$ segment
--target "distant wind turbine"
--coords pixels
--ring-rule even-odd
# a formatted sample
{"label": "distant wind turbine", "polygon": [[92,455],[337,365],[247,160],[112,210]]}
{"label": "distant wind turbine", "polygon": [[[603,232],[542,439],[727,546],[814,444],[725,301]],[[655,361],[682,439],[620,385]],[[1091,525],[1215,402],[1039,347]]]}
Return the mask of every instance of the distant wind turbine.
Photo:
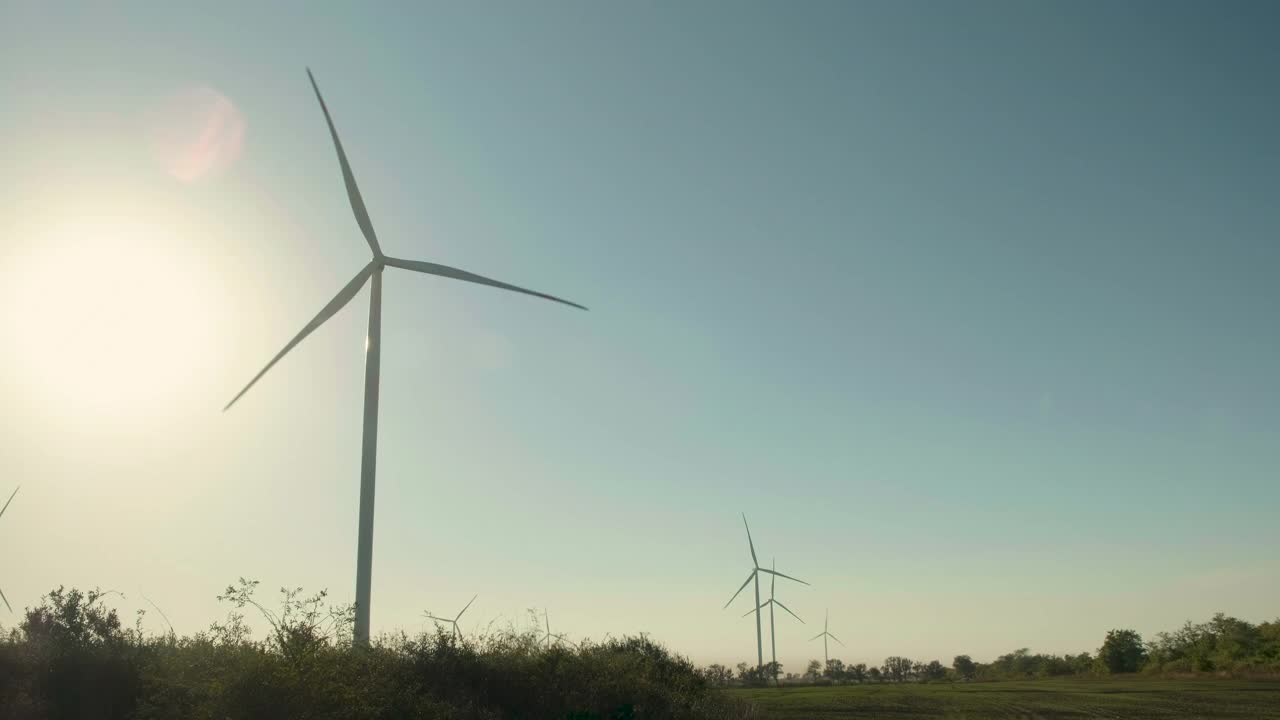
{"label": "distant wind turbine", "polygon": [[437,617],[428,613],[424,613],[425,616],[438,622],[452,624],[455,635],[459,640],[463,637],[459,627],[458,622],[462,616],[479,595],[474,595],[473,597],[455,617],[451,619]]}
{"label": "distant wind turbine", "polygon": [[549,611],[544,611],[544,617],[546,624],[546,633],[545,640],[547,649],[550,649],[552,639],[556,639],[558,641],[574,644],[561,634],[552,634],[549,625]]}
{"label": "distant wind turbine", "polygon": [[827,631],[829,616],[829,609],[824,616],[824,631],[810,639],[810,641],[816,640],[817,638],[822,637],[824,641],[824,670],[829,664],[829,659],[827,638],[834,640],[845,647],[845,644]]}
{"label": "distant wind turbine", "polygon": [[[776,668],[776,633],[774,619],[774,606],[780,607],[794,617],[803,624],[805,622],[781,602],[775,599],[776,573],[770,577],[770,598],[756,609],[761,609],[765,606],[769,606],[770,629],[771,639],[771,659],[775,669],[775,683],[777,683]],[[776,569],[776,558],[773,558],[772,567]],[[747,611],[742,617],[749,615],[753,611]]]}
{"label": "distant wind turbine", "polygon": [[[17,486],[6,502],[2,509],[0,507],[0,516],[1,518],[13,499],[20,487],[21,486]],[[12,613],[12,608],[1,590],[0,591],[0,598],[4,603],[7,609]]]}
{"label": "distant wind turbine", "polygon": [[778,577],[782,577],[806,585],[810,584],[802,580],[780,573],[773,569],[760,568],[745,515],[743,512],[744,527],[746,531],[753,563],[753,567],[747,578],[724,607],[727,608],[748,584],[755,580],[755,605],[758,655],[758,668],[763,666],[762,636],[761,617],[760,611],[761,607],[759,587],[759,573],[763,572]]}
{"label": "distant wind turbine", "polygon": [[368,645],[370,629],[372,556],[379,383],[382,271],[388,266],[480,284],[539,297],[586,310],[583,306],[560,298],[495,280],[451,267],[428,262],[400,259],[384,255],[377,238],[371,220],[326,105],[312,74],[308,68],[311,84],[325,117],[343,175],[349,201],[357,223],[372,253],[372,259],[352,279],[222,410],[227,410],[288,352],[346,305],[367,282],[371,280],[370,309],[366,349],[362,453],[358,532],[354,640],[357,645]]}

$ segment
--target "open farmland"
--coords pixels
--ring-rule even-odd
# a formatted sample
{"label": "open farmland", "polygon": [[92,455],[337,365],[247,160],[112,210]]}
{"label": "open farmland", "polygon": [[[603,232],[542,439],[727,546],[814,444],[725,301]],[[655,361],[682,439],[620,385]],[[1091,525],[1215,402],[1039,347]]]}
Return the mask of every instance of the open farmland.
{"label": "open farmland", "polygon": [[1133,720],[1250,719],[1280,718],[1280,681],[1245,681],[1209,679],[1173,680],[1127,679],[1011,681],[964,684],[879,684],[730,690],[734,696],[754,702],[767,718],[805,718],[811,720],[842,718],[882,719],[945,718],[956,720],[1048,720],[1098,718]]}

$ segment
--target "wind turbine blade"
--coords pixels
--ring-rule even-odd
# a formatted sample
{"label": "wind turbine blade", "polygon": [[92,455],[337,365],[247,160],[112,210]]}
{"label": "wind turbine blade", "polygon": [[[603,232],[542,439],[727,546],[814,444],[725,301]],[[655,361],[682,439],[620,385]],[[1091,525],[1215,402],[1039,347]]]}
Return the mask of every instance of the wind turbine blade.
{"label": "wind turbine blade", "polygon": [[753,565],[758,568],[758,561],[749,529],[749,526],[745,517],[745,513],[742,514],[744,523],[744,527],[748,536],[750,550],[753,560]]}
{"label": "wind turbine blade", "polygon": [[0,599],[3,599],[5,605],[11,614],[12,612],[12,608],[9,603],[8,599],[4,595],[2,591],[0,591]]}
{"label": "wind turbine blade", "polygon": [[768,606],[772,601],[766,601],[757,607],[749,610],[744,613],[741,617],[746,617]]}
{"label": "wind turbine blade", "polygon": [[5,511],[20,488],[20,486],[14,488],[15,489],[6,502],[3,508],[0,508],[0,517],[2,517]]}
{"label": "wind turbine blade", "polygon": [[461,617],[466,611],[478,596],[478,594],[473,596],[473,597],[462,610],[458,614],[455,618],[455,621],[461,618]]}
{"label": "wind turbine blade", "polygon": [[733,601],[747,586],[755,576],[755,570],[753,570],[744,582],[725,605],[726,609]]}
{"label": "wind turbine blade", "polygon": [[375,269],[375,265],[372,261],[354,277],[258,374],[223,408],[224,413],[236,402],[269,370],[286,354],[312,332],[344,307],[358,292]]}
{"label": "wind turbine blade", "polygon": [[783,609],[794,617],[801,622],[804,623],[804,621],[784,604],[779,601],[772,601],[777,605]]}
{"label": "wind turbine blade", "polygon": [[445,618],[441,618],[433,615],[428,614],[424,614],[425,617],[433,620],[438,622],[447,623],[453,623],[454,621],[450,619]]}
{"label": "wind turbine blade", "polygon": [[406,260],[398,258],[386,257],[385,261],[387,265],[409,270],[461,280],[526,294],[554,301],[584,310],[589,309],[584,306],[558,297],[495,280],[452,267],[429,262]]}
{"label": "wind turbine blade", "polygon": [[847,647],[844,643],[834,636],[829,633],[827,633],[828,637],[829,637],[837,642],[841,645]]}
{"label": "wind turbine blade", "polygon": [[795,581],[806,585],[810,585],[810,583],[770,569],[760,568],[760,571],[763,572],[769,573],[776,576],[781,577]]}
{"label": "wind turbine blade", "polygon": [[339,160],[350,203],[358,224],[375,257],[382,257],[382,253],[368,213],[326,104],[311,71],[308,67],[307,73],[326,120]]}
{"label": "wind turbine blade", "polygon": [[812,641],[817,639],[823,636],[826,633],[820,633],[818,634],[813,637],[808,641]]}
{"label": "wind turbine blade", "polygon": [[771,563],[771,567],[775,569],[770,571],[772,574],[770,580],[770,596],[771,600],[774,597],[776,584],[776,558],[774,558]]}

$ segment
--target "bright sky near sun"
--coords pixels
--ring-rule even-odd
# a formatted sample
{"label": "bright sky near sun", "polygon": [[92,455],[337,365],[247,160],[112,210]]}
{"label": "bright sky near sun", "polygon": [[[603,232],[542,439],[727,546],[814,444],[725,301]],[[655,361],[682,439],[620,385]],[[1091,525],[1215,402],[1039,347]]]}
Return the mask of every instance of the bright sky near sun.
{"label": "bright sky near sun", "polygon": [[184,633],[225,617],[215,595],[240,576],[353,598],[366,292],[292,352],[227,414],[220,409],[369,259],[305,67],[315,70],[387,253],[452,265],[585,303],[588,313],[501,291],[389,269],[385,276],[373,631],[422,628],[422,611],[451,614],[478,592],[466,629],[548,608],[553,630],[581,638],[646,631],[702,663],[748,661],[756,649],[745,597],[722,609],[751,564],[739,513],[747,512],[762,559],[813,584],[778,588],[807,626],[779,618],[779,659],[792,671],[814,656],[826,607],[844,660],[991,658],[1022,646],[1051,653],[1093,650],[1113,626],[1153,633],[1222,611],[1256,621],[1273,617],[1280,602],[1280,332],[1280,116],[1276,4],[1007,2],[313,4],[222,2],[184,11],[174,3],[5,3],[0,9],[0,495],[23,487],[0,523],[0,588],[20,608],[59,585],[120,589],[128,613],[152,599]]}

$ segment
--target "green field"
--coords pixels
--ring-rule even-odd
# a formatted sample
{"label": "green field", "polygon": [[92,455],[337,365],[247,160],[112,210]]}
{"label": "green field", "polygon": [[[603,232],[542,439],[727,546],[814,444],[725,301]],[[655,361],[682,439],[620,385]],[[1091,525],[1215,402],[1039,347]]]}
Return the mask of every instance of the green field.
{"label": "green field", "polygon": [[920,718],[1045,720],[1099,718],[1132,720],[1195,719],[1280,719],[1280,681],[1102,679],[1076,680],[1013,681],[965,684],[888,684],[729,690],[730,694],[755,704],[765,718],[822,720],[831,718],[900,719]]}

